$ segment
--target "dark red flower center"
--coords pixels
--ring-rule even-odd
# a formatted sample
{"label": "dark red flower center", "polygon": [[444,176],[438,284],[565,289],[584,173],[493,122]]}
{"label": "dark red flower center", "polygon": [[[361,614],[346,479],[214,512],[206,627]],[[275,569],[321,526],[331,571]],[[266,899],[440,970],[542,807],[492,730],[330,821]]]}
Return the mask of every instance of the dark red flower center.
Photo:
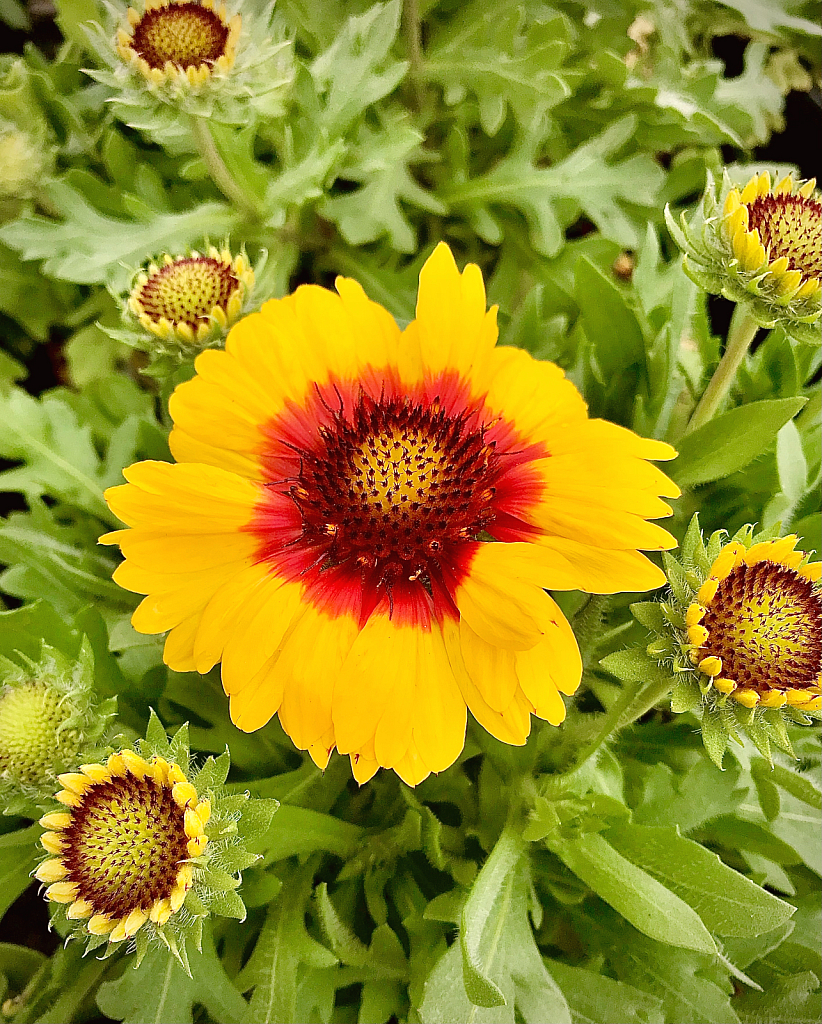
{"label": "dark red flower center", "polygon": [[772,689],[807,688],[815,684],[822,665],[822,596],[809,580],[799,575],[794,569],[775,562],[761,561],[751,566],[739,565],[720,584],[702,622],[709,634],[701,654],[719,656],[723,661],[722,676],[733,680],[738,686],[753,689],[762,694]]}
{"label": "dark red flower center", "polygon": [[798,270],[807,278],[822,276],[822,205],[814,199],[792,194],[770,195],[759,197],[748,206],[750,228],[758,230],[762,243],[768,251],[770,261],[786,256],[789,262],[789,269]]}
{"label": "dark red flower center", "polygon": [[212,64],[224,53],[229,31],[228,27],[214,11],[196,2],[183,2],[155,8],[146,12],[134,28],[132,47],[152,68],[163,69],[167,61],[182,68],[197,67],[202,64]]}
{"label": "dark red flower center", "polygon": [[454,612],[453,592],[467,569],[476,543],[482,539],[523,540],[535,532],[519,516],[522,501],[538,495],[538,482],[529,464],[539,453],[523,446],[509,426],[490,416],[481,403],[467,403],[464,393],[447,401],[436,395],[373,395],[351,383],[318,390],[299,427],[286,416],[267,430],[273,442],[266,460],[272,474],[268,499],[259,509],[251,528],[262,539],[262,554],[290,577],[306,583],[311,594],[330,609],[354,611],[363,621],[384,597],[393,612],[419,621]]}
{"label": "dark red flower center", "polygon": [[148,911],[156,900],[169,897],[175,886],[180,862],[188,857],[183,811],[173,799],[171,789],[148,777],[140,779],[129,773],[88,788],[79,805],[71,810],[72,822],[62,833],[64,848],[62,859],[68,869],[67,879],[78,886],[78,897],[91,903],[95,912],[121,918],[138,908]]}

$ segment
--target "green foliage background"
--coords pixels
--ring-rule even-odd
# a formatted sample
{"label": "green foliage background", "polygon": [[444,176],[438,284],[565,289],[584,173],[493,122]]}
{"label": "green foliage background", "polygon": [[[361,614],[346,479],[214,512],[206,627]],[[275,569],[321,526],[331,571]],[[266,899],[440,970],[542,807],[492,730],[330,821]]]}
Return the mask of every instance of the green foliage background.
{"label": "green foliage background", "polygon": [[[140,375],[141,357],[105,331],[120,326],[117,296],[148,257],[226,238],[265,262],[254,300],[284,294],[297,283],[352,275],[402,322],[412,317],[419,267],[438,239],[449,240],[460,262],[479,262],[500,315],[503,341],[563,365],[597,414],[679,445],[671,473],[684,489],[671,529],[681,538],[694,510],[707,530],[782,522],[807,550],[820,548],[819,348],[792,343],[778,329],[763,337],[738,378],[730,409],[679,444],[684,427],[722,348],[702,293],[684,276],[664,226],[663,207],[690,207],[724,161],[744,181],[753,152],[782,127],[786,93],[819,82],[819,7],[811,0],[410,1],[304,0],[242,0],[244,23],[280,42],[270,95],[235,98],[242,116],[211,117],[212,140],[244,198],[233,204],[214,184],[183,117],[129,103],[106,76],[105,34],[87,33],[85,23],[110,17],[94,0],[57,0],[61,47],[0,57],[0,117],[40,141],[43,169],[27,195],[0,195],[0,483],[11,509],[0,525],[0,586],[9,608],[0,612],[0,655],[37,657],[40,639],[73,658],[88,636],[101,698],[117,695],[121,728],[140,735],[152,706],[169,729],[188,720],[194,753],[232,751],[231,786],[281,801],[256,865],[244,874],[245,922],[215,920],[187,976],[163,950],[152,951],[135,972],[126,956],[83,959],[80,944],[23,946],[13,909],[0,948],[2,1015],[11,1021],[418,1022],[525,1022],[529,1024],[803,1024],[820,1018],[819,737],[813,729],[790,728],[798,762],[780,754],[773,773],[752,746],[732,746],[721,771],[708,760],[693,718],[659,708],[600,744],[603,717],[626,688],[600,664],[604,657],[650,636],[629,614],[630,595],[604,602],[559,594],[581,643],[587,674],[561,729],[537,722],[526,748],[508,748],[472,727],[457,765],[411,790],[386,771],[360,789],[338,755],[322,775],[273,724],[250,736],[232,728],[218,677],[171,673],[162,663],[160,639],[136,634],[128,620],[137,600],[110,581],[116,556],[95,538],[117,524],[101,497],[127,464],[143,458],[168,459],[166,397],[188,368],[162,380]],[[6,911],[29,885],[39,828],[24,819],[0,820],[0,910]],[[745,68],[734,78],[711,52],[718,35],[741,39]],[[0,0],[0,17],[17,30],[31,27],[19,0]],[[47,364],[60,382],[37,394]]]}

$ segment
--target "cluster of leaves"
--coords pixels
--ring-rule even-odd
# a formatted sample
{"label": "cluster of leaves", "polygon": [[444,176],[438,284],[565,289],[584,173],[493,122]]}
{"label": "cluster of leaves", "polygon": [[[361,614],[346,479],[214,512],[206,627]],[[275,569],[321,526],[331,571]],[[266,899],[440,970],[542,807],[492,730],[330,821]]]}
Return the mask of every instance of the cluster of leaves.
{"label": "cluster of leaves", "polygon": [[[445,237],[463,261],[479,262],[501,314],[503,341],[562,364],[596,414],[678,444],[672,474],[683,489],[671,530],[680,537],[696,509],[706,530],[783,523],[807,549],[820,548],[819,348],[798,346],[777,329],[763,336],[739,375],[729,410],[683,438],[683,429],[721,349],[702,293],[681,273],[661,212],[693,203],[724,150],[743,162],[781,126],[786,92],[818,77],[818,29],[813,2],[576,0],[400,1],[279,0],[271,27],[279,68],[277,103],[249,103],[244,123],[210,120],[212,145],[246,201],[222,195],[185,124],[112,102],[114,85],[83,73],[111,63],[84,23],[105,18],[96,0],[57,0],[62,48],[0,57],[0,118],[43,146],[39,179],[22,194],[0,193],[0,489],[9,494],[9,513],[0,523],[1,655],[37,657],[42,640],[71,659],[89,644],[100,699],[118,695],[118,728],[140,736],[153,707],[169,730],[187,721],[194,759],[231,750],[229,786],[281,804],[242,883],[247,920],[207,922],[188,976],[164,950],[150,950],[135,971],[128,956],[83,959],[81,945],[29,947],[14,941],[40,829],[19,817],[0,820],[0,912],[8,912],[0,950],[1,1013],[14,1022],[124,1021],[553,1022],[735,1024],[815,1022],[820,1014],[819,746],[817,734],[793,725],[789,730],[799,762],[777,753],[774,769],[752,746],[731,746],[722,772],[705,757],[694,717],[653,710],[602,745],[603,722],[612,720],[626,691],[601,662],[616,650],[650,639],[623,599],[606,602],[561,596],[586,658],[585,684],[562,729],[536,728],[525,749],[510,749],[473,730],[458,764],[412,791],[386,772],[359,790],[338,756],[322,775],[274,725],[248,736],[232,728],[217,675],[176,674],[163,665],[159,640],[136,634],[128,621],[137,600],[110,581],[116,557],[95,538],[117,525],[101,496],[131,461],[168,458],[166,397],[179,376],[160,383],[140,376],[140,357],[105,332],[118,326],[117,296],[148,257],[225,237],[268,259],[254,293],[259,302],[306,279],[328,284],[337,272],[350,274],[402,321],[412,317],[418,267],[434,242]],[[742,74],[732,78],[712,52],[713,37],[732,33],[745,57]],[[25,30],[28,16],[16,0],[0,0],[0,18]],[[271,5],[244,0],[243,17],[259,24]]]}

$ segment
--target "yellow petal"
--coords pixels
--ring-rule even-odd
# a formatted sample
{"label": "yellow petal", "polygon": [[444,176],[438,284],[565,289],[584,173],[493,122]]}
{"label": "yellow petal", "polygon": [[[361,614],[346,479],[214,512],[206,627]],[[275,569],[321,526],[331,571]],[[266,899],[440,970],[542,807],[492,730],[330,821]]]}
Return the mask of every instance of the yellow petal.
{"label": "yellow petal", "polygon": [[481,272],[477,266],[469,264],[461,275],[447,244],[439,243],[421,270],[416,311],[416,324],[423,360],[432,376],[451,368],[466,375],[492,350],[496,342],[496,334],[483,330],[486,316],[486,298]]}
{"label": "yellow petal", "polygon": [[490,707],[470,677],[463,663],[459,625],[447,619],[443,626],[443,633],[450,664],[463,699],[474,717],[485,730],[503,742],[516,745],[524,745],[530,731],[530,714],[524,710],[516,697],[511,701],[505,711],[501,713]]}
{"label": "yellow petal", "polygon": [[299,748],[306,749],[332,728],[332,704],[334,687],[359,631],[359,624],[351,614],[345,614],[333,617],[310,604],[304,607],[302,615],[297,618],[283,641],[277,665],[277,674],[282,676],[283,696],[278,713],[282,726]]}
{"label": "yellow petal", "polygon": [[571,696],[578,689],[582,675],[582,661],[576,638],[569,623],[556,603],[552,601],[553,615],[547,626],[542,641],[529,650],[516,653],[516,669],[520,684],[525,695],[537,709],[547,703],[542,691],[557,706],[552,693],[554,689]]}
{"label": "yellow petal", "polygon": [[480,638],[463,619],[459,624],[461,651],[465,667],[472,681],[484,699],[494,711],[502,712],[510,705],[519,684],[516,671],[517,657],[514,651],[495,646]]}
{"label": "yellow petal", "polygon": [[547,537],[537,539],[538,560],[544,567],[544,587],[555,590],[580,590],[590,593],[608,594],[626,592],[641,592],[658,588],[667,582],[665,574],[644,555],[638,551],[601,548],[569,538]]}
{"label": "yellow petal", "polygon": [[477,634],[490,644],[513,650],[527,650],[540,640],[544,630],[544,623],[552,617],[551,601],[538,584],[533,583],[535,568],[531,562],[532,544],[484,544],[477,545],[466,577],[456,589],[456,601],[461,616]]}

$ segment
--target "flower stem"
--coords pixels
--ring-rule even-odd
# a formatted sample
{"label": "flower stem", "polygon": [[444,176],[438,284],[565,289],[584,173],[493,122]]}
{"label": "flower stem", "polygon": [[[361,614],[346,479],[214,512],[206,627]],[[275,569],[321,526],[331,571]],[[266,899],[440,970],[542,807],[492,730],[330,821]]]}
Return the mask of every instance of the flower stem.
{"label": "flower stem", "polygon": [[423,100],[422,81],[422,55],[420,31],[420,23],[419,4],[418,0],[405,0],[404,5],[403,19],[410,66],[410,77],[414,100],[417,110],[421,109]]}
{"label": "flower stem", "polygon": [[261,212],[258,202],[254,197],[250,196],[230,172],[218,150],[211,133],[207,119],[192,114],[190,121],[193,137],[200,154],[213,181],[228,200],[250,220],[261,220]]}
{"label": "flower stem", "polygon": [[725,351],[686,429],[686,434],[694,431],[709,421],[716,413],[726,396],[758,330],[758,324],[744,305],[737,305],[732,318]]}
{"label": "flower stem", "polygon": [[611,735],[636,721],[655,706],[671,690],[671,678],[665,673],[661,672],[637,688],[628,684],[604,717],[601,727],[589,744],[581,750],[571,768],[561,774],[569,775],[574,773],[597,752]]}

